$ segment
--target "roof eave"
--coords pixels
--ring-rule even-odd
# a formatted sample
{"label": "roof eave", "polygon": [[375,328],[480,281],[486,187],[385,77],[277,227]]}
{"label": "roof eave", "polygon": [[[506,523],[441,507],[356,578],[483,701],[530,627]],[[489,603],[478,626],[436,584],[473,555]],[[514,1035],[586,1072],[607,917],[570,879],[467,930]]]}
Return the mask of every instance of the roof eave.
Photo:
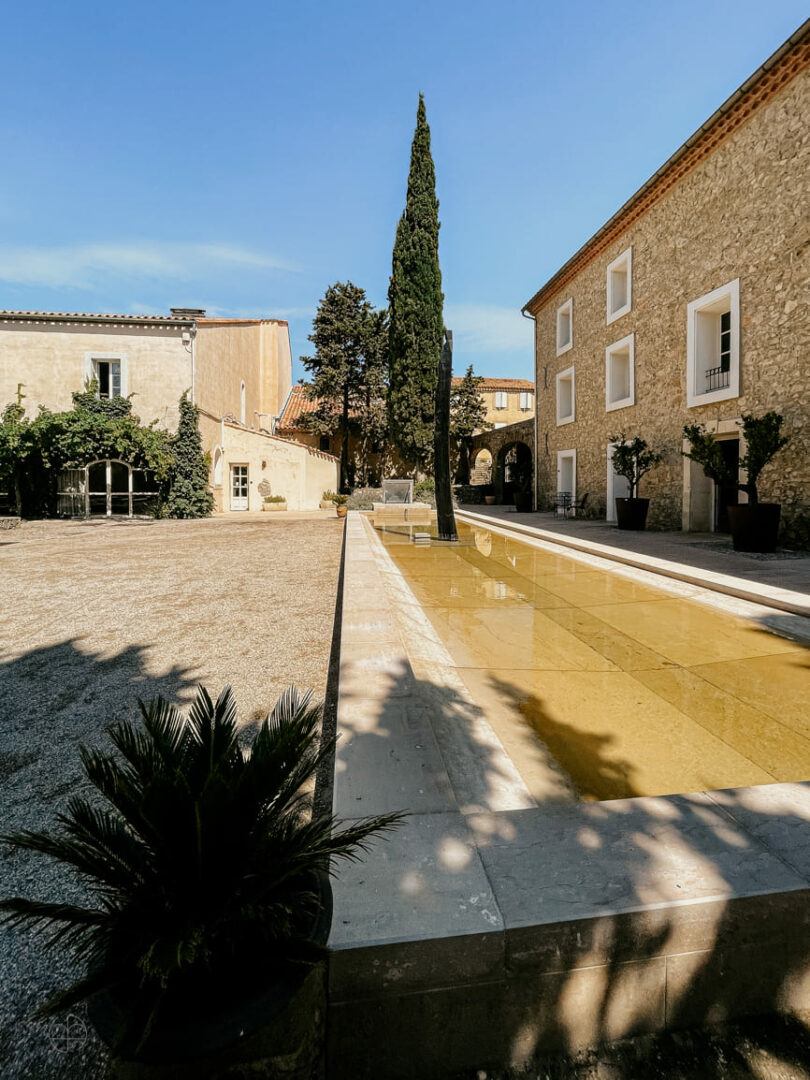
{"label": "roof eave", "polygon": [[808,19],[745,82],[730,96],[620,208],[597,232],[593,234],[533,296],[521,309],[522,313],[535,314],[541,299],[554,291],[556,284],[578,260],[624,217],[633,206],[694,146],[729,112],[732,107],[760,81],[762,77],[778,65],[791,50],[810,34],[810,19]]}

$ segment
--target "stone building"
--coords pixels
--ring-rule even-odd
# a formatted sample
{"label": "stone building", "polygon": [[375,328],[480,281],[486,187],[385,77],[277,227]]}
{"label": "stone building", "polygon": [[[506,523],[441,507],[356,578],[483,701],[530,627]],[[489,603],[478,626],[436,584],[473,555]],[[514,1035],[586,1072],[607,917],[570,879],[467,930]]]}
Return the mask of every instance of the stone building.
{"label": "stone building", "polygon": [[185,391],[199,408],[202,443],[211,460],[211,479],[217,511],[261,510],[264,492],[285,495],[291,509],[317,507],[322,490],[335,485],[337,463],[333,457],[302,446],[292,447],[270,433],[291,385],[291,355],[287,322],[270,319],[207,319],[203,310],[174,308],[169,316],[0,311],[0,407],[15,399],[20,383],[29,415],[42,405],[55,412],[72,408],[72,394],[94,380],[102,397],[132,396],[133,411],[145,424],[153,421],[166,430],[176,430],[179,400]]}
{"label": "stone building", "polygon": [[[479,386],[479,392],[486,410],[485,420],[498,429],[534,416],[534,385],[530,380],[514,379],[484,378]],[[341,452],[341,432],[321,435],[307,431],[304,425],[306,416],[317,411],[320,401],[307,397],[305,385],[294,385],[291,389],[274,429],[282,438],[295,440],[313,448],[339,456]],[[369,484],[376,485],[384,472],[396,473],[402,464],[389,447],[384,453],[377,447],[367,447],[365,451],[365,467],[363,460],[364,453],[358,430],[352,425],[349,442],[350,474],[352,481],[362,482],[364,473]],[[461,384],[462,378],[452,378],[453,389]]]}
{"label": "stone building", "polygon": [[[534,385],[530,380],[484,377],[479,386],[479,392],[486,409],[486,420],[496,428],[523,421],[534,415]],[[455,387],[462,381],[457,378],[452,380]]]}
{"label": "stone building", "polygon": [[558,492],[587,493],[596,512],[615,519],[614,496],[627,494],[611,466],[611,437],[617,434],[641,435],[666,461],[643,480],[641,494],[651,498],[650,519],[652,526],[693,530],[725,529],[725,507],[739,497],[737,491],[716,491],[698,467],[682,456],[684,423],[703,422],[722,440],[724,455],[732,466],[744,454],[737,423],[742,415],[780,411],[792,442],[761,475],[761,499],[780,502],[788,522],[810,504],[810,92],[810,21],[798,30],[618,211],[526,304],[524,311],[534,316],[537,396],[536,486],[539,507],[549,507]]}

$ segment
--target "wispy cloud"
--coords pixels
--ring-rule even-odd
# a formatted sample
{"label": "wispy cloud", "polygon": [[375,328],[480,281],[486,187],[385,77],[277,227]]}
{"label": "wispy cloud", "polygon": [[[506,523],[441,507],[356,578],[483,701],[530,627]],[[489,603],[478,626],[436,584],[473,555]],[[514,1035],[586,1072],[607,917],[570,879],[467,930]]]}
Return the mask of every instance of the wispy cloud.
{"label": "wispy cloud", "polygon": [[293,270],[292,266],[275,256],[225,244],[203,243],[192,244],[184,243],[137,242],[133,243],[103,243],[45,247],[0,245],[0,281],[10,284],[91,290],[104,286],[110,277],[131,280],[173,280],[196,281],[213,272],[237,268],[260,270]]}
{"label": "wispy cloud", "polygon": [[491,305],[461,304],[450,304],[445,307],[444,314],[445,325],[454,332],[454,345],[460,352],[496,354],[526,351],[528,357],[531,353],[533,323],[522,316],[518,309]]}

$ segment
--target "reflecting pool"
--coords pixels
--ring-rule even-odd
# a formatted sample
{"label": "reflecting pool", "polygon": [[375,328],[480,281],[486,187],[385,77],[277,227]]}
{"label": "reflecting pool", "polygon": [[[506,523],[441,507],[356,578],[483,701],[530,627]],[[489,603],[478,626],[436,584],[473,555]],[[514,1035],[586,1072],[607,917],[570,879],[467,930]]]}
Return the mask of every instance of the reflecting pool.
{"label": "reflecting pool", "polygon": [[480,527],[459,523],[459,545],[414,545],[408,529],[376,531],[436,631],[475,701],[479,704],[536,799],[560,798],[561,780],[568,797],[599,800],[810,779],[810,650],[804,645],[689,598],[690,586],[679,586],[680,596],[633,578],[627,567],[617,573]]}

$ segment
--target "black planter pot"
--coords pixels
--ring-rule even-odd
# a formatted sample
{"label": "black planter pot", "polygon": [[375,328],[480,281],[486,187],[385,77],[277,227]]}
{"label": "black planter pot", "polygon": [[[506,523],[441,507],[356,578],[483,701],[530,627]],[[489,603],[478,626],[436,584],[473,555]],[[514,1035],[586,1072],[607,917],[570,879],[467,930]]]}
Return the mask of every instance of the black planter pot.
{"label": "black planter pot", "polygon": [[517,490],[513,492],[513,496],[516,512],[527,513],[532,511],[532,496],[530,492],[522,492]]}
{"label": "black planter pot", "polygon": [[[196,1003],[182,1015],[158,1020],[143,1047],[117,1043],[129,1011],[127,1002],[107,993],[98,994],[89,1001],[89,1019],[113,1055],[111,1076],[117,1080],[211,1080],[233,1075],[234,1068],[242,1064],[251,1074],[270,1080],[308,1080],[320,1053],[325,1031],[325,962],[287,964],[255,992],[235,997],[212,991],[207,1008]],[[320,947],[327,943],[332,915],[332,892],[327,872],[318,872],[315,887],[321,903],[308,936]]]}
{"label": "black planter pot", "polygon": [[765,503],[748,504],[728,507],[729,520],[734,551],[764,553],[772,553],[776,549],[781,510],[781,504]]}
{"label": "black planter pot", "polygon": [[617,525],[620,530],[631,530],[640,531],[645,529],[649,505],[649,499],[635,498],[616,498]]}

